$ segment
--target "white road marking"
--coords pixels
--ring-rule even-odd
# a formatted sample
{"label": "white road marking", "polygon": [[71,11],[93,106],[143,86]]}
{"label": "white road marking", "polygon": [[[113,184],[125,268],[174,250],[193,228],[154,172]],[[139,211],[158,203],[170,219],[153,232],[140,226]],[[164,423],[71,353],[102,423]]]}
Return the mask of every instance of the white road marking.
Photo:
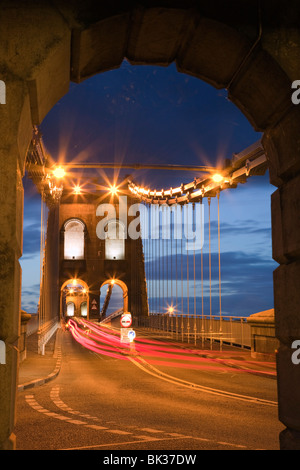
{"label": "white road marking", "polygon": [[139,358],[143,365],[135,359],[131,357],[127,357],[131,362],[145,372],[155,377],[173,384],[182,386],[190,389],[207,393],[224,397],[225,398],[233,399],[255,404],[276,407],[279,405],[275,402],[271,401],[254,397],[247,396],[225,391],[203,386],[186,381],[167,374],[163,372],[151,365],[146,361],[140,357]]}
{"label": "white road marking", "polygon": [[[209,439],[183,435],[176,433],[169,433],[165,431],[151,428],[140,428],[136,427],[135,432],[147,432],[150,434],[159,434],[159,437],[140,435],[136,436],[136,440],[116,443],[110,443],[92,446],[78,447],[67,449],[61,449],[64,450],[87,449],[109,447],[120,445],[125,446],[132,444],[161,441],[188,439],[192,440],[196,440],[209,443],[212,445],[220,445],[237,448],[246,449],[246,446],[223,442],[219,442]],[[124,431],[119,429],[110,429],[106,427],[88,423],[80,420],[75,420],[67,416],[53,412],[41,406],[36,400],[33,395],[26,395],[25,400],[30,407],[38,412],[42,413],[46,416],[66,422],[75,425],[84,426],[89,429],[105,432],[118,435],[130,436],[134,439],[133,432]],[[56,387],[56,391],[59,395],[59,387]],[[160,435],[165,434],[166,437]],[[60,398],[58,401],[61,402]]]}
{"label": "white road marking", "polygon": [[150,428],[141,428],[141,431],[152,433],[162,433],[165,431],[159,430],[158,430]]}

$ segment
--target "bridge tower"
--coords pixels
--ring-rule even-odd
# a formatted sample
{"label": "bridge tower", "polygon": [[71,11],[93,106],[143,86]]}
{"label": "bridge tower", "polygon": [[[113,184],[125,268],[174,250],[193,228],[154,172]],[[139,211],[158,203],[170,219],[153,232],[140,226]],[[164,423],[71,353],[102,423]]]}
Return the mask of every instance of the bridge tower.
{"label": "bridge tower", "polygon": [[[132,239],[128,234],[128,228],[135,217],[128,216],[128,208],[138,203],[127,190],[127,181],[119,185],[117,190],[81,190],[65,187],[58,207],[59,215],[59,288],[60,292],[59,307],[60,318],[66,318],[72,316],[86,317],[90,319],[101,319],[100,302],[100,289],[107,284],[109,296],[114,285],[121,286],[123,293],[123,309],[130,312],[134,316],[148,316],[148,306],[142,238]],[[52,240],[49,232],[46,240]]]}

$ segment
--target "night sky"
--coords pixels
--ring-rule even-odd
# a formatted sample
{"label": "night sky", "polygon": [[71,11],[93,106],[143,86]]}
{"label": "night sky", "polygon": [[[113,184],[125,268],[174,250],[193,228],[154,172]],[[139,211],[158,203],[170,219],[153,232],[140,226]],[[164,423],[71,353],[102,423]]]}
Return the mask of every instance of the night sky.
{"label": "night sky", "polygon": [[[146,163],[161,163],[195,165],[216,165],[260,139],[261,135],[255,132],[238,108],[228,100],[226,90],[216,90],[209,85],[193,77],[178,73],[174,64],[167,68],[144,66],[132,66],[125,61],[121,68],[95,76],[78,85],[72,83],[68,94],[60,100],[43,121],[41,128],[45,145],[54,160],[60,163],[72,161],[80,162],[87,161]],[[245,316],[273,307],[273,290],[272,273],[277,265],[272,259],[271,232],[270,196],[275,189],[270,183],[267,174],[262,177],[251,177],[245,185],[222,192],[220,200],[221,213],[222,289],[223,314]],[[23,274],[22,308],[30,312],[36,312],[39,292],[40,214],[40,200],[30,181],[24,177],[25,195],[24,249],[21,263]],[[192,181],[196,175],[185,172],[162,172],[140,171],[131,173],[137,182],[157,189],[173,187]],[[213,313],[218,314],[217,227],[217,203],[212,200]],[[197,251],[197,295],[200,294],[200,253]],[[206,235],[204,247],[204,270],[207,277],[208,254],[208,244]],[[205,309],[208,303],[208,286],[206,282],[205,287]],[[205,204],[205,233],[207,233],[207,204]],[[155,261],[146,254],[147,267]],[[111,309],[118,305],[119,298],[116,294]],[[131,170],[121,171],[120,177],[128,174]],[[113,172],[106,171],[107,176],[113,178]],[[191,297],[194,287],[192,282],[190,287]],[[193,302],[191,298],[191,311],[193,311]]]}

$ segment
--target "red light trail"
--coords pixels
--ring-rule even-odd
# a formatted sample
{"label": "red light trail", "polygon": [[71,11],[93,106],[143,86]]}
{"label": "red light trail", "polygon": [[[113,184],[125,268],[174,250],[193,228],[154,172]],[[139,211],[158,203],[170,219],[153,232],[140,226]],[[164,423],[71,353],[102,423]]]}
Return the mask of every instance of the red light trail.
{"label": "red light trail", "polygon": [[[141,339],[135,340],[134,344],[121,341],[119,332],[109,331],[107,329],[86,320],[69,320],[68,325],[70,331],[74,339],[84,347],[96,353],[110,357],[123,360],[128,360],[131,356],[137,361],[145,357],[149,364],[180,368],[212,371],[210,370],[226,371],[261,373],[261,370],[247,369],[232,369],[236,366],[243,364],[243,366],[258,364],[253,361],[238,360],[230,358],[230,366],[224,366],[221,358],[205,357],[207,355],[211,355],[211,351],[200,351],[188,349],[177,348],[167,343],[153,340]],[[276,376],[276,372],[272,370],[263,372],[271,376]],[[274,366],[274,363],[259,363],[265,365]],[[232,351],[229,351],[230,355],[232,356]],[[226,352],[223,357],[226,358]]]}

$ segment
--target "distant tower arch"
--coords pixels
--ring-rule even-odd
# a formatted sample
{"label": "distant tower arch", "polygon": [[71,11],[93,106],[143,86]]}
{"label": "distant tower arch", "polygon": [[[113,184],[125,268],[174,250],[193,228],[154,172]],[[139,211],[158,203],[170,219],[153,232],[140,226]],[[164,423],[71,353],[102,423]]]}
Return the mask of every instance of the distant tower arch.
{"label": "distant tower arch", "polygon": [[[89,288],[86,282],[81,279],[69,279],[63,283],[61,287],[60,300],[60,318],[70,317],[75,316],[81,316],[89,318],[89,307],[90,301]],[[67,291],[71,289],[73,291],[72,293]]]}
{"label": "distant tower arch", "polygon": [[[126,283],[119,279],[114,279],[113,281],[115,285],[117,285],[122,288],[123,294],[123,308],[124,312],[128,312],[128,288],[126,284]],[[112,280],[105,280],[101,285],[100,289],[101,291],[102,287],[112,282]]]}

